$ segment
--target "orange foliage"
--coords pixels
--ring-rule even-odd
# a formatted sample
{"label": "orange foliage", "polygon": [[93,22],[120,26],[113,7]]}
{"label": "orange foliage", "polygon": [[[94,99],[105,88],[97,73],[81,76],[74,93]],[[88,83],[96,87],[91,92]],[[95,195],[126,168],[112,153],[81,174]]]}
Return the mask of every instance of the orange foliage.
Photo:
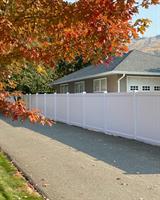
{"label": "orange foliage", "polygon": [[47,119],[37,111],[35,110],[28,110],[25,105],[23,100],[19,99],[20,100],[14,100],[13,97],[19,97],[22,95],[19,93],[14,93],[10,94],[7,92],[1,92],[0,95],[0,109],[1,113],[8,117],[10,117],[14,120],[21,120],[22,122],[28,119],[33,123],[37,123],[37,122],[42,124],[42,125],[46,124],[50,126],[54,123],[54,121],[49,119]]}
{"label": "orange foliage", "polygon": [[134,14],[138,13],[138,8],[141,6],[146,7],[152,4],[158,4],[160,0],[143,0],[143,4],[137,4],[138,0],[79,0],[78,2],[71,4],[61,0],[34,0],[36,1],[28,0],[10,0],[6,1],[0,1],[0,7],[1,11],[0,20],[0,63],[12,62],[14,58],[18,59],[23,58],[37,62],[44,62],[48,64],[55,65],[57,61],[63,58],[70,60],[76,55],[83,55],[84,60],[90,59],[94,62],[97,62],[111,55],[116,55],[127,50],[126,47],[133,37],[137,37],[138,30],[143,33],[150,22],[148,20],[144,19],[137,21],[134,25],[131,20]]}
{"label": "orange foliage", "polygon": [[[0,0],[0,65],[1,69],[0,74],[0,86],[1,92],[0,111],[10,116],[9,110],[12,110],[12,115],[15,120],[18,116],[22,119],[28,117],[33,121],[43,121],[42,117],[37,117],[37,113],[31,114],[31,112],[25,109],[23,103],[18,101],[13,104],[5,99],[8,95],[8,93],[4,93],[5,87],[9,84],[8,77],[13,75],[13,73],[19,73],[19,70],[23,67],[24,59],[28,61],[33,61],[38,64],[48,64],[52,67],[56,66],[57,61],[63,59],[70,62],[76,55],[82,55],[84,62],[90,60],[94,63],[100,62],[106,60],[107,64],[112,56],[120,55],[128,50],[128,45],[132,38],[138,38],[138,32],[144,33],[150,21],[145,19],[139,19],[135,24],[132,22],[132,18],[138,11],[140,7],[148,8],[152,4],[156,5],[156,4],[160,3],[160,0],[142,0],[141,4],[139,0],[80,0],[72,4],[62,0],[10,0]],[[14,83],[10,83],[14,88]],[[16,110],[15,115],[14,114],[14,109]]]}

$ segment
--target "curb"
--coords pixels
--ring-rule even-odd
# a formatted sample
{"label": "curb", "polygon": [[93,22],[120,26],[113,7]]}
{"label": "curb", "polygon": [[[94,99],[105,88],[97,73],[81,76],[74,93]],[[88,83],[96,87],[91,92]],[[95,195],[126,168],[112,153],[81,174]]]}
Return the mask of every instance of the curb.
{"label": "curb", "polygon": [[22,175],[22,178],[23,176],[25,180],[30,184],[31,184],[31,185],[35,191],[41,195],[44,199],[45,200],[51,200],[47,195],[35,182],[30,176],[29,174],[24,171],[26,170],[24,170],[20,167],[16,161],[16,159],[13,159],[15,158],[11,156],[7,151],[0,147],[0,152],[2,152],[9,160],[17,169]]}

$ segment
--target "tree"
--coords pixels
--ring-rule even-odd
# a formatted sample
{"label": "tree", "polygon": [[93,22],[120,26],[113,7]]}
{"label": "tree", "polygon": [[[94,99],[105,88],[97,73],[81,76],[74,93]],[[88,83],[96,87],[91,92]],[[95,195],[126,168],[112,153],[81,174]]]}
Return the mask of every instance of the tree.
{"label": "tree", "polygon": [[35,94],[36,93],[50,93],[54,91],[49,85],[55,78],[55,72],[53,69],[47,68],[47,69],[43,66],[35,66],[31,63],[27,63],[20,73],[14,75],[8,80],[16,83],[14,88],[12,87],[7,87],[7,91],[13,92],[14,91],[20,91],[24,94],[29,93]]}
{"label": "tree", "polygon": [[26,63],[21,71],[17,74],[15,74],[7,80],[6,81],[7,84],[8,80],[11,84],[5,89],[10,92],[16,91],[20,91],[24,94],[29,93],[33,94],[38,93],[50,93],[54,92],[54,88],[50,86],[50,83],[57,79],[88,66],[90,64],[90,60],[86,63],[83,62],[83,60],[82,56],[77,56],[73,61],[69,62],[63,61],[65,60],[58,61],[58,62],[54,70],[50,68],[46,68],[46,67],[41,65],[37,66],[32,63]]}
{"label": "tree", "polygon": [[[132,22],[133,15],[137,13],[140,7],[144,7],[146,8],[152,4],[156,4],[160,3],[160,0],[142,0],[141,4],[139,0],[80,0],[72,4],[61,0],[26,0],[0,0],[0,84],[1,88],[0,101],[0,111],[16,119],[20,117],[22,119],[30,117],[31,121],[41,121],[35,113],[33,114],[25,108],[24,104],[18,101],[14,104],[8,101],[7,98],[10,94],[5,92],[8,85],[12,86],[16,83],[9,81],[5,82],[12,76],[19,73],[23,67],[24,62],[33,62],[38,65],[41,64],[50,65],[50,67],[54,68],[59,60],[63,59],[68,62],[74,59],[75,56],[82,56],[84,61],[85,62],[90,60],[94,63],[105,61],[107,63],[111,60],[112,56],[118,56],[127,51],[128,51],[128,45],[133,37],[138,38],[138,32],[143,33],[150,22],[148,19],[140,19],[135,23]],[[11,108],[12,113],[8,113],[8,108]]]}
{"label": "tree", "polygon": [[89,61],[85,63],[84,62],[82,56],[76,56],[74,60],[70,62],[65,62],[67,61],[63,60],[58,61],[58,62],[55,68],[55,73],[56,79],[59,78],[63,77],[64,76],[74,72],[83,68],[86,67],[92,63]]}

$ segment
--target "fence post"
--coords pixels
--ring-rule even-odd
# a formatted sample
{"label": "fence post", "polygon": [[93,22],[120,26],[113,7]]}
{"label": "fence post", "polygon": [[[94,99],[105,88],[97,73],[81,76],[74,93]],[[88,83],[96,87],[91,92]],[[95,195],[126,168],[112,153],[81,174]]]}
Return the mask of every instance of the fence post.
{"label": "fence post", "polygon": [[107,110],[106,101],[106,97],[107,91],[104,91],[104,98],[103,96],[104,100],[104,105],[103,103],[104,109],[104,132],[106,133],[107,128],[106,123],[106,119],[107,115],[106,114]]}
{"label": "fence post", "polygon": [[30,92],[29,97],[29,108],[31,111],[31,97],[32,97]]}
{"label": "fence post", "polygon": [[56,98],[57,93],[55,91],[54,96],[54,120],[56,121],[57,112],[56,114],[57,111],[56,106],[57,106],[56,103],[57,99]]}
{"label": "fence post", "polygon": [[44,114],[46,118],[46,93],[44,93]]}
{"label": "fence post", "polygon": [[134,121],[134,139],[137,139],[137,105],[136,96],[136,92],[133,92],[133,112],[134,118],[133,123]]}
{"label": "fence post", "polygon": [[85,104],[86,92],[83,92],[82,95],[82,127],[85,128],[86,126],[86,117],[85,113],[86,111]]}
{"label": "fence post", "polygon": [[66,96],[67,94],[66,98],[67,97],[66,103],[67,101],[67,124],[71,123],[70,122],[70,113],[69,100],[69,92],[67,92]]}

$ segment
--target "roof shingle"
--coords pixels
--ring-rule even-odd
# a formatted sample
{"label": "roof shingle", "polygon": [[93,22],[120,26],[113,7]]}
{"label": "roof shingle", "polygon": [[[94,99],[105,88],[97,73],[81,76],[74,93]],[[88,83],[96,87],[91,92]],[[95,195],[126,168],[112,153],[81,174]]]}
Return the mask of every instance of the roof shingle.
{"label": "roof shingle", "polygon": [[78,80],[82,80],[94,77],[103,76],[109,74],[124,74],[122,73],[130,74],[134,73],[143,75],[144,74],[152,75],[157,74],[155,75],[160,75],[160,57],[148,54],[140,51],[134,50],[133,50],[125,54],[121,57],[117,57],[113,59],[113,60],[108,66],[104,65],[91,65],[75,72],[61,78],[53,82],[51,85],[55,85],[63,83],[65,83]]}

